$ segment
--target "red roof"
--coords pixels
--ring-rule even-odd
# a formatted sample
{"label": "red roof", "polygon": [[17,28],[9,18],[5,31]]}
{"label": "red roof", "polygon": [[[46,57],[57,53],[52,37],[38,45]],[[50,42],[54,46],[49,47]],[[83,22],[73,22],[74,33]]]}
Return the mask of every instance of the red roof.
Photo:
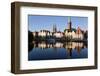
{"label": "red roof", "polygon": [[81,34],[82,32],[82,31],[79,26],[76,31],[77,34]]}

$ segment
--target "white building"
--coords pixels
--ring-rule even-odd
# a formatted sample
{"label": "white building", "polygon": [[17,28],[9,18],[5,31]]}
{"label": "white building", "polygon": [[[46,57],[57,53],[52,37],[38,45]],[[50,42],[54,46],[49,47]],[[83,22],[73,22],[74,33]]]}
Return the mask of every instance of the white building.
{"label": "white building", "polygon": [[66,30],[65,33],[65,37],[71,37],[73,39],[77,39],[82,40],[84,38],[84,34],[83,34],[81,29],[78,27],[76,31],[76,32],[73,30],[70,31]]}
{"label": "white building", "polygon": [[54,36],[57,38],[61,38],[65,35],[63,33],[59,31],[60,32],[54,32],[53,35]]}
{"label": "white building", "polygon": [[52,36],[52,32],[51,32],[47,30],[40,30],[42,31],[38,32],[38,36],[46,37],[47,36]]}

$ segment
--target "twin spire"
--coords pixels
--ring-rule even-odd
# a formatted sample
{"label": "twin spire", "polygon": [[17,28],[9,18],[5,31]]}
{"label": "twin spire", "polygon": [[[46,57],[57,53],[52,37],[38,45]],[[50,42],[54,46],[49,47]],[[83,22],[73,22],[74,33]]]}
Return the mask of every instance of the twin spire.
{"label": "twin spire", "polygon": [[[71,17],[72,16],[68,16],[68,23],[67,27],[68,25],[68,30],[71,31],[72,29]],[[53,25],[53,32],[57,32],[57,28],[56,25],[57,24]]]}

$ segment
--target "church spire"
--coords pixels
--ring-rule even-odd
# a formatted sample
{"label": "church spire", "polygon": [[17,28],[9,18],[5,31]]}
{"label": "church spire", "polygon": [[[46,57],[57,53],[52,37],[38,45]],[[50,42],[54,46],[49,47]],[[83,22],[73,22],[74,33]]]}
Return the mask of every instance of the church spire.
{"label": "church spire", "polygon": [[72,22],[71,21],[71,17],[69,15],[68,17],[68,23]]}
{"label": "church spire", "polygon": [[68,16],[68,27],[69,31],[72,31],[72,27],[71,16]]}

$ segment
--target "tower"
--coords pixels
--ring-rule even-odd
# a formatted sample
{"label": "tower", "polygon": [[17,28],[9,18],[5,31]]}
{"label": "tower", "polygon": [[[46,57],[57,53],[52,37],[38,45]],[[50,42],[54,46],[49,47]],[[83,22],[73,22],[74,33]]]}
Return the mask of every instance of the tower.
{"label": "tower", "polygon": [[53,25],[53,32],[57,32],[57,30],[56,25]]}
{"label": "tower", "polygon": [[71,17],[69,15],[68,20],[68,28],[70,32],[72,30],[72,26]]}

